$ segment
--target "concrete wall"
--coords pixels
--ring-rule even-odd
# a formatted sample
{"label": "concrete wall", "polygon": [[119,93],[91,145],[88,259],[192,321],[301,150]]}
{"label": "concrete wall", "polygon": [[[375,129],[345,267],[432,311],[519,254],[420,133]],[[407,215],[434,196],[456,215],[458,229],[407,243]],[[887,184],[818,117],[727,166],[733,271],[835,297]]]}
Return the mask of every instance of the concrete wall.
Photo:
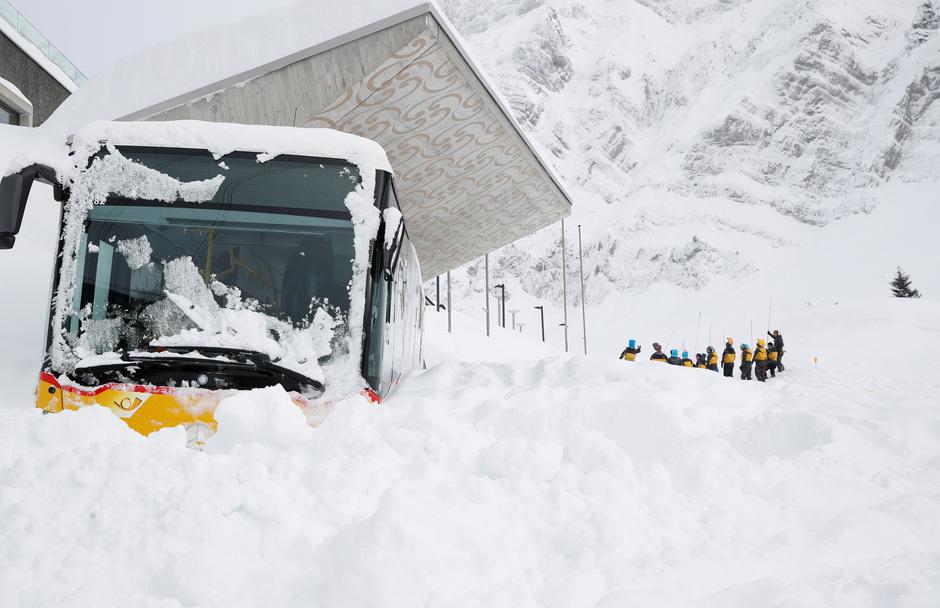
{"label": "concrete wall", "polygon": [[37,126],[46,120],[51,114],[70,94],[68,90],[49,74],[17,45],[0,31],[0,76],[14,84],[29,99],[33,106],[33,126]]}

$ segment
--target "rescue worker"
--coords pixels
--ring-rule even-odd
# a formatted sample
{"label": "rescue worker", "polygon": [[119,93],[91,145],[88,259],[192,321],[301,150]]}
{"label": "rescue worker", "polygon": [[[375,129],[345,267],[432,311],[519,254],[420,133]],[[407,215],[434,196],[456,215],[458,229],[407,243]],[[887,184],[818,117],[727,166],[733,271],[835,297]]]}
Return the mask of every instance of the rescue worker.
{"label": "rescue worker", "polygon": [[677,349],[673,349],[670,351],[670,355],[666,361],[671,365],[683,366],[683,361],[678,355]]}
{"label": "rescue worker", "polygon": [[778,329],[772,332],[768,331],[768,335],[773,339],[774,347],[777,353],[777,369],[782,372],[784,369],[782,362],[782,357],[784,353],[784,343],[783,338]]}
{"label": "rescue worker", "polygon": [[733,339],[728,336],[725,348],[722,355],[722,362],[724,374],[725,377],[733,377],[733,369],[736,358],[736,352],[733,346]]}
{"label": "rescue worker", "polygon": [[755,369],[755,373],[758,381],[765,382],[767,373],[767,362],[768,358],[764,339],[757,339],[757,347],[754,355]]}
{"label": "rescue worker", "polygon": [[636,359],[636,355],[641,352],[641,346],[636,345],[635,339],[630,339],[627,346],[621,354],[619,358],[622,360],[630,361],[634,361]]}
{"label": "rescue worker", "polygon": [[687,351],[683,351],[682,354],[682,365],[686,367],[694,367],[694,362],[690,359]]}
{"label": "rescue worker", "polygon": [[696,362],[695,367],[697,368],[706,369],[707,365],[706,362],[706,358],[705,354],[700,353],[696,355]]}
{"label": "rescue worker", "polygon": [[753,354],[747,344],[741,344],[741,363],[740,367],[742,380],[752,380],[752,362]]}
{"label": "rescue worker", "polygon": [[708,346],[706,350],[706,356],[705,354],[706,364],[706,369],[717,372],[718,370],[718,364],[719,358],[717,353],[713,347]]}
{"label": "rescue worker", "polygon": [[767,347],[767,353],[768,357],[767,368],[769,372],[771,377],[775,377],[776,373],[775,373],[778,366],[778,352],[776,349],[775,345],[772,341]]}
{"label": "rescue worker", "polygon": [[653,344],[654,352],[650,357],[650,361],[660,361],[664,362],[668,360],[666,356],[662,351],[661,344],[655,343]]}

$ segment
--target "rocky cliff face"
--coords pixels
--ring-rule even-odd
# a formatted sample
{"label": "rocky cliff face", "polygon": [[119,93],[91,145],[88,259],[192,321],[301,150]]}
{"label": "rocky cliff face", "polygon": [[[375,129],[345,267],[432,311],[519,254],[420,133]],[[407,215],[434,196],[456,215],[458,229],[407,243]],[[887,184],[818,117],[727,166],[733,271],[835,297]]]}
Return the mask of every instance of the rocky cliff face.
{"label": "rocky cliff face", "polygon": [[[587,226],[588,300],[598,300],[617,288],[642,288],[660,280],[694,289],[716,276],[748,273],[750,266],[740,247],[743,237],[755,247],[786,247],[792,232],[775,229],[778,220],[816,227],[873,208],[879,186],[889,180],[921,180],[931,175],[940,155],[940,45],[940,7],[930,0],[661,0],[443,0],[443,6],[504,93],[523,127],[532,132],[578,200],[574,220]],[[530,294],[549,298],[556,289],[522,270],[536,264],[553,265],[558,248],[557,230],[501,251],[507,269]],[[680,213],[648,198],[683,201]],[[743,207],[764,209],[759,216],[742,212]]]}

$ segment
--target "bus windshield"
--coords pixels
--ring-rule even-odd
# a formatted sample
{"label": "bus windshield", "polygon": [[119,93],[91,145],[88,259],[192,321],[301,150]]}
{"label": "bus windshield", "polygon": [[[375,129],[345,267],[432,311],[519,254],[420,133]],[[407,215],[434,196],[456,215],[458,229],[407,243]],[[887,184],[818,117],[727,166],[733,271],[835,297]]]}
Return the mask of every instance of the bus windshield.
{"label": "bus windshield", "polygon": [[89,210],[76,261],[77,274],[71,315],[65,319],[65,335],[80,357],[151,349],[156,346],[203,346],[251,348],[276,357],[292,330],[308,329],[319,314],[328,313],[332,330],[343,324],[350,305],[348,292],[354,254],[352,218],[343,201],[361,183],[357,168],[343,161],[284,156],[260,163],[256,154],[232,153],[220,161],[205,151],[143,148],[119,148],[126,158],[182,181],[206,180],[221,174],[225,179],[212,200],[198,203],[170,203],[113,196]]}

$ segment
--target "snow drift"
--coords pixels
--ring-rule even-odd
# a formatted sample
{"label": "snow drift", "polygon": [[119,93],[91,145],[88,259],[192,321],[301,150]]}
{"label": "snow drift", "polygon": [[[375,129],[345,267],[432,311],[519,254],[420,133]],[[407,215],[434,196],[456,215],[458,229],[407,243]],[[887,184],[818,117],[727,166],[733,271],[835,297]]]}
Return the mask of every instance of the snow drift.
{"label": "snow drift", "polygon": [[[640,606],[873,605],[883,600],[906,606],[933,606],[940,597],[938,540],[940,415],[938,387],[915,382],[878,382],[854,374],[835,379],[821,371],[788,372],[768,386],[727,381],[710,372],[588,358],[552,358],[523,363],[443,363],[410,379],[380,408],[359,397],[343,401],[317,429],[310,429],[282,389],[267,389],[238,396],[219,406],[220,431],[201,453],[186,449],[183,429],[167,429],[144,439],[99,408],[45,417],[26,407],[2,410],[0,521],[5,522],[0,559],[0,605],[283,606]],[[432,340],[441,334],[442,315],[432,315]]]}

